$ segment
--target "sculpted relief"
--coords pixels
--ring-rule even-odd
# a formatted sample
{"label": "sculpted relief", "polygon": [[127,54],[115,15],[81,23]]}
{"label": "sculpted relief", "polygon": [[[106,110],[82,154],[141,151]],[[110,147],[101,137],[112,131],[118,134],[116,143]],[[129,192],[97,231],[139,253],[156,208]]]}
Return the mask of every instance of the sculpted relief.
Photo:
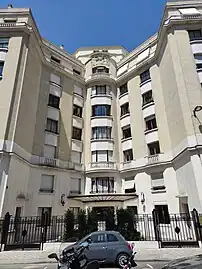
{"label": "sculpted relief", "polygon": [[109,66],[109,58],[105,56],[98,56],[93,58],[92,59],[92,67],[101,66]]}

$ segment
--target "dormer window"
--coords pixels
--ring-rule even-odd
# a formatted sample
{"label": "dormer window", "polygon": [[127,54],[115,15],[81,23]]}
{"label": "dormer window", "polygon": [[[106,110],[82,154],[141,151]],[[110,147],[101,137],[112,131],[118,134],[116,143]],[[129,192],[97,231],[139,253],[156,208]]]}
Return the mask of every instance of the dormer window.
{"label": "dormer window", "polygon": [[56,62],[54,63],[60,64],[60,59],[57,58],[53,56],[51,56],[51,61]]}

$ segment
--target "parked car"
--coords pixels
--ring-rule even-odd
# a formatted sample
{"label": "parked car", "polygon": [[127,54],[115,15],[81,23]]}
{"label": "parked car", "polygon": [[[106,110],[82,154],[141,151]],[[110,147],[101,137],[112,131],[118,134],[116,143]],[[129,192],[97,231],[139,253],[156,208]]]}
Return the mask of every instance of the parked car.
{"label": "parked car", "polygon": [[[89,245],[89,249],[86,249],[84,253],[86,256],[88,260],[96,260],[100,262],[98,263],[109,264],[115,264],[119,266],[119,267],[123,267],[127,258],[131,258],[131,257],[133,253],[133,246],[127,242],[123,236],[118,232],[114,231],[98,231],[90,234],[86,236],[74,244],[65,249],[79,246],[81,244],[89,239],[91,240],[91,244]],[[135,267],[135,262],[134,265]]]}
{"label": "parked car", "polygon": [[202,255],[195,255],[195,256],[183,258],[177,259],[169,263],[162,268],[163,269],[195,269],[201,269],[202,267]]}

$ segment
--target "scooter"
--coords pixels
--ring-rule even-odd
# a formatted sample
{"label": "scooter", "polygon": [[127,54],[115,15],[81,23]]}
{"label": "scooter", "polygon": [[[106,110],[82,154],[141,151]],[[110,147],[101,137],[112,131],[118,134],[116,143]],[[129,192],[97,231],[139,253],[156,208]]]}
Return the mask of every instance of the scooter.
{"label": "scooter", "polygon": [[80,246],[76,248],[64,249],[61,254],[59,258],[55,252],[47,256],[49,257],[47,258],[54,259],[58,262],[57,268],[60,269],[99,269],[100,267],[99,262],[97,261],[93,261],[89,262],[84,254],[85,249],[88,249],[90,244],[90,242],[88,241],[84,241]]}
{"label": "scooter", "polygon": [[135,254],[138,252],[134,252],[130,258],[125,260],[124,263],[123,269],[130,269],[137,266],[137,265],[135,261]]}

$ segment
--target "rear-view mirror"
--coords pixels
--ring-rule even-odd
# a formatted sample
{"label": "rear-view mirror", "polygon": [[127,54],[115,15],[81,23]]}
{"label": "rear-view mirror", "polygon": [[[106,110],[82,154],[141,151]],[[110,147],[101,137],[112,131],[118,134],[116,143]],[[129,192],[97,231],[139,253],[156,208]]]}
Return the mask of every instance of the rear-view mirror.
{"label": "rear-view mirror", "polygon": [[48,255],[48,258],[52,259],[56,259],[58,262],[59,259],[56,253],[52,253]]}

